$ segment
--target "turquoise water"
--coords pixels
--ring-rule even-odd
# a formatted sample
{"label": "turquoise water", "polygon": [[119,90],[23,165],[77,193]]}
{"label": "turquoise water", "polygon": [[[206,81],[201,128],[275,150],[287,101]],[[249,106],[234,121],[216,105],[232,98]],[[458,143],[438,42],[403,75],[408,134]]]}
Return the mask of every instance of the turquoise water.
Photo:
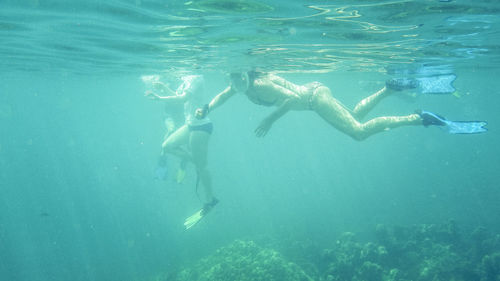
{"label": "turquoise water", "polygon": [[[0,280],[147,280],[187,267],[238,239],[253,240],[280,250],[288,259],[320,269],[309,246],[328,248],[344,232],[356,233],[362,241],[371,241],[378,224],[406,226],[425,224],[446,224],[452,219],[465,234],[481,226],[494,234],[500,233],[499,147],[498,74],[500,59],[500,3],[496,1],[235,1],[88,1],[0,0]],[[163,135],[163,106],[145,98],[141,75],[161,74],[164,80],[176,84],[180,75],[192,72],[205,74],[210,97],[227,87],[226,72],[256,68],[276,72],[298,84],[319,81],[329,86],[336,97],[349,107],[382,87],[397,72],[416,72],[424,68],[457,74],[455,95],[400,95],[386,98],[369,117],[391,114],[407,114],[418,108],[435,111],[453,120],[488,120],[489,133],[478,135],[448,135],[436,128],[401,128],[357,142],[335,130],[311,112],[291,112],[276,123],[264,139],[255,138],[253,131],[271,109],[250,104],[244,96],[237,96],[211,115],[215,128],[210,144],[209,164],[219,205],[208,217],[187,232],[181,223],[201,205],[194,190],[197,175],[190,165],[183,185],[174,183],[175,159],[170,159],[171,176],[167,181],[156,181],[153,175]],[[328,280],[320,271],[317,280]]]}

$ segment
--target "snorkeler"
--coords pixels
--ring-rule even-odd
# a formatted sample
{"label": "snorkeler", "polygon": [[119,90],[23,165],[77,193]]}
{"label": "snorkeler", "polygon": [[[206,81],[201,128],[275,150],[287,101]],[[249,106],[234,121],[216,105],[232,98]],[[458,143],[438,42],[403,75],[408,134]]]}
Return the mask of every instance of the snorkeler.
{"label": "snorkeler", "polygon": [[315,112],[333,127],[355,139],[361,141],[375,134],[394,128],[405,126],[433,125],[443,127],[451,133],[462,133],[467,134],[485,132],[486,122],[458,122],[450,121],[436,114],[425,111],[417,111],[416,113],[404,116],[392,116],[378,117],[363,123],[359,121],[377,104],[384,98],[396,91],[420,87],[412,80],[389,80],[384,88],[360,101],[352,111],[332,96],[330,89],[321,83],[315,82],[303,85],[298,85],[286,80],[280,76],[253,71],[240,73],[230,73],[231,84],[214,98],[208,105],[197,110],[197,116],[203,118],[210,112],[227,101],[230,97],[239,92],[244,93],[254,104],[278,107],[272,113],[261,121],[255,131],[256,137],[264,137],[275,122],[290,110],[310,110]]}
{"label": "snorkeler", "polygon": [[192,75],[182,77],[183,82],[175,92],[171,90],[164,84],[162,87],[164,91],[174,93],[165,97],[152,92],[147,95],[151,98],[172,103],[184,103],[185,124],[169,135],[163,143],[162,148],[165,153],[176,155],[184,161],[192,162],[195,165],[197,173],[197,188],[199,183],[203,185],[205,193],[205,203],[203,208],[187,219],[184,224],[187,230],[194,225],[216,205],[219,201],[212,195],[212,188],[211,177],[207,167],[207,156],[208,142],[213,129],[213,123],[207,118],[195,118],[195,110],[204,103],[205,91],[204,78],[200,75]]}
{"label": "snorkeler", "polygon": [[[166,102],[164,109],[164,118],[165,132],[162,143],[176,130],[179,125],[184,123],[184,118],[182,104],[178,103],[170,103]],[[145,96],[155,99],[156,96],[175,95],[175,92],[170,89],[169,86],[160,81],[160,75],[146,75],[141,77],[146,87]],[[167,164],[167,155],[162,148],[154,174],[155,179],[166,181],[168,179],[169,171]],[[185,170],[187,163],[183,160],[180,164],[176,177],[176,182],[180,184],[183,182],[185,175]]]}

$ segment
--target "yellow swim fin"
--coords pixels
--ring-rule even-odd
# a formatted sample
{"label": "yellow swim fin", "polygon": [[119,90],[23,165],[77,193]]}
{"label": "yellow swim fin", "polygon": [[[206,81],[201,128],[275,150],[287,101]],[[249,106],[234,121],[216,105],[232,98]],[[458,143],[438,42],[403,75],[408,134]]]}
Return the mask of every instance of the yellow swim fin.
{"label": "yellow swim fin", "polygon": [[456,91],[451,94],[457,98],[461,98],[463,96],[457,91]]}

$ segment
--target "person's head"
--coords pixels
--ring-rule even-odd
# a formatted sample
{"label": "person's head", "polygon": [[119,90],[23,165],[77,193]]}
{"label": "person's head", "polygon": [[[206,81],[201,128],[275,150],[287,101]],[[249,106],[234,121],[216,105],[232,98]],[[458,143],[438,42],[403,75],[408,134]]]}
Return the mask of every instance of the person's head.
{"label": "person's head", "polygon": [[246,92],[249,87],[249,82],[250,84],[248,73],[246,72],[234,72],[230,74],[231,87],[237,91],[242,93]]}

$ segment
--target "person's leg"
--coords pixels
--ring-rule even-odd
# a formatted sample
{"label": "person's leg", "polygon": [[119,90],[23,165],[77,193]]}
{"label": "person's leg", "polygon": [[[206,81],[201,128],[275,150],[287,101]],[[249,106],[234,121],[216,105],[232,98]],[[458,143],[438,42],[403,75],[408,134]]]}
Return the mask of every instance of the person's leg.
{"label": "person's leg", "polygon": [[393,91],[384,86],[384,87],[375,93],[365,98],[358,103],[355,107],[352,113],[358,120],[362,119],[365,115],[377,105],[382,99],[386,97],[393,92]]}
{"label": "person's leg", "polygon": [[167,156],[164,149],[163,148],[163,144],[174,131],[175,133],[175,124],[174,120],[170,117],[167,116],[164,121],[164,122],[166,129],[163,139],[161,152],[160,153],[160,161],[165,162],[166,165],[166,160],[165,160]]}
{"label": "person's leg", "polygon": [[422,125],[422,118],[417,114],[411,114],[404,116],[387,116],[374,118],[366,122],[361,124],[361,128],[356,139],[362,140],[374,134],[384,131],[403,126],[412,126]]}
{"label": "person's leg", "polygon": [[175,132],[175,129],[176,125],[174,119],[170,117],[166,117],[164,121],[165,127],[166,129],[163,140],[165,142],[170,135],[174,132]]}
{"label": "person's leg", "polygon": [[189,141],[189,129],[187,125],[183,125],[173,133],[169,135],[167,139],[163,142],[162,146],[162,150],[166,153],[172,154],[177,156],[184,160],[188,160],[191,161],[191,155],[189,152],[182,148],[183,145],[187,145]]}
{"label": "person's leg", "polygon": [[204,187],[205,193],[205,202],[210,203],[214,200],[212,188],[211,176],[207,168],[207,159],[208,145],[210,134],[207,132],[199,130],[194,130],[196,131],[191,131],[189,140],[190,148],[192,156],[192,161],[196,167],[199,179],[201,183]]}
{"label": "person's leg", "polygon": [[361,123],[355,119],[349,110],[348,110],[338,101],[331,95],[330,90],[326,87],[319,87],[316,91],[313,103],[313,108],[316,113],[331,125],[342,132],[357,140],[362,140],[374,134],[390,129],[402,126],[415,125],[422,125],[422,118],[417,114],[413,114],[406,116],[402,116],[380,117],[372,119],[365,123]]}

